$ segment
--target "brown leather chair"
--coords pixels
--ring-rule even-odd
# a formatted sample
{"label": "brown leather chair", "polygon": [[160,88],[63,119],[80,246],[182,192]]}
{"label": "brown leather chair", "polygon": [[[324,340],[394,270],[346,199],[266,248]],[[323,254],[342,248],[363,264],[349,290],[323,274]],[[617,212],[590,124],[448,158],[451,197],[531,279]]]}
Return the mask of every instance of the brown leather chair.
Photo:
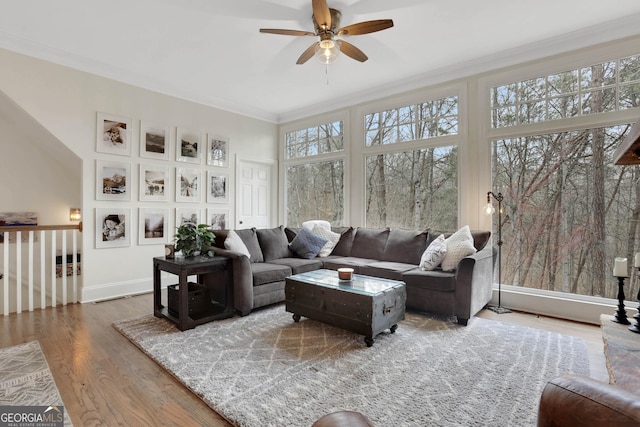
{"label": "brown leather chair", "polygon": [[537,427],[595,427],[610,426],[623,427],[640,426],[640,396],[616,386],[608,384],[586,377],[575,375],[563,375],[549,382],[544,389],[540,400]]}
{"label": "brown leather chair", "polygon": [[374,427],[374,424],[369,419],[359,412],[351,411],[339,411],[325,415],[317,420],[311,427]]}

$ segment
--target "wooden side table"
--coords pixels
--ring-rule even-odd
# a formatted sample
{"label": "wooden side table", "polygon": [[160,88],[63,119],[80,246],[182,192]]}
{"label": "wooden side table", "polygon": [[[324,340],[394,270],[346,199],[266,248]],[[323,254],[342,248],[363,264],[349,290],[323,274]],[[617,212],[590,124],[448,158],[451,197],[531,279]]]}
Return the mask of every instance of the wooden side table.
{"label": "wooden side table", "polygon": [[[178,257],[168,260],[164,257],[153,257],[154,304],[154,316],[163,317],[175,323],[181,331],[193,328],[198,325],[211,321],[232,317],[234,313],[233,308],[233,280],[232,263],[230,259],[222,256],[209,257],[205,256],[198,256],[190,258]],[[198,283],[211,282],[205,278],[215,272],[217,279],[222,278],[224,291],[222,297],[223,301],[211,301],[209,309],[193,317],[189,314],[188,287],[188,276],[198,275]],[[178,305],[179,309],[177,314],[170,312],[167,307],[162,305],[161,290],[161,270],[177,275],[179,279],[178,284]],[[208,286],[212,283],[204,283]]]}

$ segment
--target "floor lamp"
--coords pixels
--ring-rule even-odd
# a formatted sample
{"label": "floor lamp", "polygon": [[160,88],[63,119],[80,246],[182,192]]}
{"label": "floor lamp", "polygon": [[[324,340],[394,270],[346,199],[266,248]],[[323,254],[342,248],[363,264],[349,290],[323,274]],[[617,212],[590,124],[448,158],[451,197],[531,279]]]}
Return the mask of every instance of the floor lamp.
{"label": "floor lamp", "polygon": [[499,314],[511,313],[511,310],[508,309],[501,306],[501,254],[503,241],[502,240],[502,206],[503,196],[500,191],[497,195],[490,190],[487,194],[487,204],[484,209],[485,213],[488,215],[492,215],[496,212],[491,201],[492,196],[498,203],[498,243],[497,241],[498,249],[498,285],[499,289],[498,296],[498,306],[488,306],[489,309]]}

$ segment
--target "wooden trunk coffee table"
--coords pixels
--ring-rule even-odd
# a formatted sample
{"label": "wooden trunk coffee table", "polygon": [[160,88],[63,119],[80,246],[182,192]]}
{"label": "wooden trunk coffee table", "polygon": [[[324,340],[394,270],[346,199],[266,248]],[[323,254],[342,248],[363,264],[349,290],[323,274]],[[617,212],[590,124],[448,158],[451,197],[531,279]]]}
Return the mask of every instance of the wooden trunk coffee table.
{"label": "wooden trunk coffee table", "polygon": [[329,270],[316,270],[310,272],[293,275],[286,278],[285,295],[286,311],[293,313],[293,318],[297,323],[302,316],[364,335],[367,346],[373,345],[375,336],[387,329],[394,333],[400,320],[404,320],[406,297],[406,287],[404,282],[353,274],[352,281],[339,281],[337,271]]}

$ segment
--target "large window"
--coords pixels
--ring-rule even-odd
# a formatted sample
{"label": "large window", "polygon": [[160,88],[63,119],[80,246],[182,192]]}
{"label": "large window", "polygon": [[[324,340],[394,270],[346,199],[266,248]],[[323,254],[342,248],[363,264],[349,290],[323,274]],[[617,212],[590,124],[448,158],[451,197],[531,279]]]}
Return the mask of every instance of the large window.
{"label": "large window", "polygon": [[449,147],[429,148],[405,152],[398,152],[366,156],[366,225],[372,227],[395,227],[415,229],[454,230],[457,225],[457,149],[454,145]]}
{"label": "large window", "polygon": [[[613,153],[630,129],[630,124],[615,124],[617,111],[640,106],[640,55],[635,55],[534,79],[520,81],[491,88],[492,127],[510,136],[492,140],[494,188],[503,193],[503,247],[502,278],[504,284],[585,295],[612,298],[616,296],[616,283],[611,278],[615,256],[633,258],[632,253],[640,250],[638,227],[640,216],[640,168],[633,166],[622,167],[613,165]],[[572,116],[599,115],[611,125],[566,131],[562,128]],[[528,125],[534,123],[547,131],[530,132]],[[507,127],[514,125],[521,125],[514,136]],[[632,279],[631,293],[637,292],[638,284]]]}
{"label": "large window", "polygon": [[503,240],[502,283],[525,287],[613,298],[616,284],[611,277],[614,257],[631,255],[638,249],[638,222],[640,218],[640,168],[613,166],[612,154],[630,127],[626,125],[497,140],[493,142],[494,152],[494,187],[503,192]]}
{"label": "large window", "polygon": [[444,137],[458,134],[458,96],[451,96],[368,114],[364,116],[366,192],[366,224],[370,227],[394,227],[419,229],[454,230],[457,226],[458,198],[457,183],[458,151],[455,145],[435,144]]}
{"label": "large window", "polygon": [[285,184],[287,225],[295,227],[300,226],[305,220],[322,219],[329,221],[334,225],[342,225],[344,218],[344,130],[343,121],[335,121],[321,125],[296,130],[285,133]]}
{"label": "large window", "polygon": [[640,55],[636,55],[541,77],[525,80],[495,87],[491,90],[492,126],[496,128],[533,123],[583,115],[621,110],[640,106]]}

